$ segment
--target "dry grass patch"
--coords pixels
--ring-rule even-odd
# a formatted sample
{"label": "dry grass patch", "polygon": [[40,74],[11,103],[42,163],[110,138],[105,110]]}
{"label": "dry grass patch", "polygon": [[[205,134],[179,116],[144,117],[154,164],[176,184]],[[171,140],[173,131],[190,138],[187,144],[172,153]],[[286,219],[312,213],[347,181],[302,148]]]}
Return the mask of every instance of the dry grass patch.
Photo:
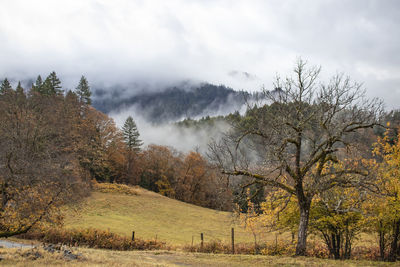
{"label": "dry grass patch", "polygon": [[[382,266],[396,266],[395,264],[378,262],[364,261],[339,261],[300,257],[256,256],[258,255],[232,255],[214,254],[192,253],[164,251],[115,251],[95,249],[79,248],[72,249],[73,253],[83,255],[76,260],[69,260],[59,253],[50,253],[41,249],[8,249],[0,248],[0,255],[3,259],[0,265],[9,266],[90,266],[281,266]],[[40,253],[43,257],[37,257],[33,256],[36,252]]]}

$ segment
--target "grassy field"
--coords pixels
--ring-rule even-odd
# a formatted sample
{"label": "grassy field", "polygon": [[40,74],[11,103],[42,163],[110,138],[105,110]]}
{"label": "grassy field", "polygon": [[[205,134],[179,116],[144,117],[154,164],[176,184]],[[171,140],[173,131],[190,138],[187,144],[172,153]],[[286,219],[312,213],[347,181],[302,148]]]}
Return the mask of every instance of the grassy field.
{"label": "grassy field", "polygon": [[5,266],[30,266],[34,267],[39,266],[399,266],[395,264],[381,262],[361,261],[342,261],[326,260],[314,258],[300,257],[256,256],[258,255],[232,255],[214,254],[188,253],[173,251],[116,251],[92,249],[80,248],[73,249],[74,254],[82,254],[77,260],[68,260],[63,257],[63,254],[58,252],[50,253],[41,249],[10,249],[0,248],[0,257],[2,258],[0,265]]}
{"label": "grassy field", "polygon": [[[204,233],[205,242],[213,240],[219,240],[225,242],[230,242],[230,235],[231,227],[235,227],[235,236],[236,242],[253,242],[253,238],[252,234],[247,232],[235,221],[232,213],[217,211],[185,203],[162,196],[153,192],[138,188],[137,191],[138,195],[129,195],[121,193],[109,193],[95,192],[81,204],[77,207],[70,207],[65,210],[66,217],[65,228],[94,228],[107,230],[108,229],[112,232],[129,236],[135,231],[135,236],[145,239],[156,239],[161,240],[173,245],[186,245],[191,244],[193,235],[194,239],[194,244],[200,242],[200,233]],[[264,237],[264,240],[271,240],[275,238],[273,235]]]}

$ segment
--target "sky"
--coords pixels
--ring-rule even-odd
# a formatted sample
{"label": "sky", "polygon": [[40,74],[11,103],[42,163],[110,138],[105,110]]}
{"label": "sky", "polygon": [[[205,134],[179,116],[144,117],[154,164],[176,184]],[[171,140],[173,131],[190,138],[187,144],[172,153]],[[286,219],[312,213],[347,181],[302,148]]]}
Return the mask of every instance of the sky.
{"label": "sky", "polygon": [[322,69],[321,78],[326,79],[338,72],[343,72],[354,80],[363,83],[369,97],[382,97],[388,108],[400,108],[400,0],[271,0],[267,1],[247,0],[240,1],[216,0],[66,0],[0,0],[0,79],[7,77],[15,81],[35,77],[40,73],[43,77],[55,70],[67,88],[75,87],[81,75],[85,75],[93,86],[107,88],[118,84],[129,86],[132,94],[144,86],[153,89],[162,88],[183,81],[207,82],[226,85],[238,90],[254,91],[271,87],[273,78],[278,74],[285,76],[290,75],[296,60],[300,57],[308,61],[310,65],[320,65]]}

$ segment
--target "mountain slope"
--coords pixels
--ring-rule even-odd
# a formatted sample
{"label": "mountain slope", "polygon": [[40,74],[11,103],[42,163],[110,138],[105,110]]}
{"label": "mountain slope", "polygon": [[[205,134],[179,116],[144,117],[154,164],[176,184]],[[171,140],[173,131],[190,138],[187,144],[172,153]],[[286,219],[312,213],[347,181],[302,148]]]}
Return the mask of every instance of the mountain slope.
{"label": "mountain slope", "polygon": [[124,88],[115,89],[110,95],[103,90],[95,90],[93,106],[105,113],[116,112],[129,108],[135,107],[135,110],[149,121],[157,123],[166,122],[189,117],[194,117],[202,115],[208,115],[211,113],[226,110],[226,113],[233,112],[242,106],[248,93],[234,91],[233,89],[223,86],[217,86],[209,84],[200,84],[202,85],[188,87],[186,86],[178,86],[166,89],[159,92],[144,92],[128,97],[124,97]]}

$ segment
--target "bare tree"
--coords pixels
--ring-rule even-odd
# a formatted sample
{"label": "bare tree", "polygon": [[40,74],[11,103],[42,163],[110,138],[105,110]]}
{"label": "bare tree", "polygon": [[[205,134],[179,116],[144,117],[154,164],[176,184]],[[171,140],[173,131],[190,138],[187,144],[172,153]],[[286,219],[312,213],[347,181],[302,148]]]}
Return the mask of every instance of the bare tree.
{"label": "bare tree", "polygon": [[[329,83],[325,84],[319,82],[320,67],[308,67],[306,62],[299,59],[294,69],[294,76],[283,79],[277,77],[274,84],[275,90],[271,91],[263,91],[261,100],[264,105],[259,108],[254,107],[247,112],[249,116],[240,122],[235,124],[232,131],[218,143],[210,144],[211,158],[219,164],[225,174],[236,176],[244,176],[252,179],[252,184],[256,183],[284,190],[297,198],[300,215],[296,255],[305,255],[310,206],[314,196],[337,186],[368,186],[368,174],[367,169],[362,167],[361,158],[357,152],[357,147],[351,139],[365,129],[371,128],[378,123],[377,118],[382,109],[382,104],[378,99],[367,100],[361,85],[353,82],[342,74],[338,74],[332,77]],[[336,168],[330,168],[334,163]]]}

